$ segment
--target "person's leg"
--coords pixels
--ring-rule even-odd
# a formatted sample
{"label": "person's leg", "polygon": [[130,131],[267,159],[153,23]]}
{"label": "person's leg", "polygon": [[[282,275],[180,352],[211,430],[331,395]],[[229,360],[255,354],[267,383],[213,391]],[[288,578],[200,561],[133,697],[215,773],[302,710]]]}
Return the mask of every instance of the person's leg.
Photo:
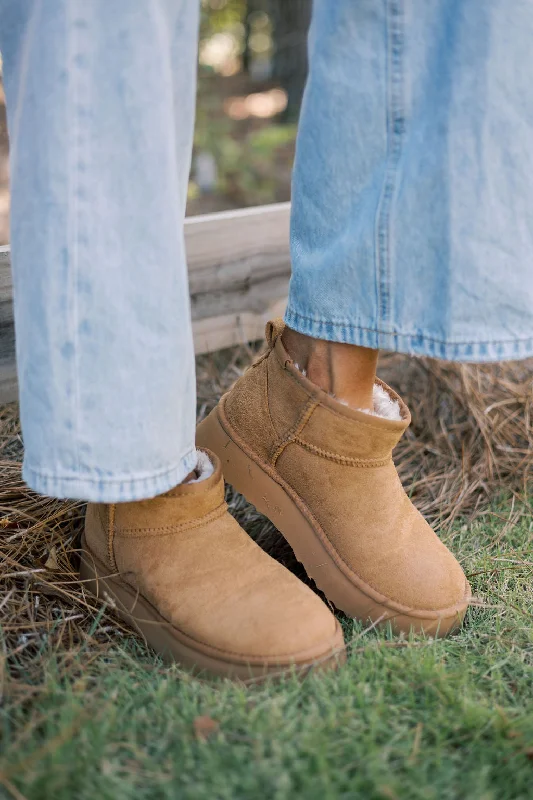
{"label": "person's leg", "polygon": [[310,67],[299,126],[292,195],[292,276],[285,320],[289,328],[314,339],[463,361],[484,361],[524,357],[533,354],[533,281],[530,264],[533,241],[532,129],[533,99],[528,79],[533,67],[533,17],[528,3],[499,0],[450,2],[443,0],[360,0],[316,0],[309,41]]}
{"label": "person's leg", "polygon": [[[528,264],[533,243],[529,209],[533,202],[530,175],[533,104],[523,65],[531,62],[532,18],[524,3],[507,4],[466,2],[457,7],[448,3],[351,3],[316,0],[310,41],[311,67],[300,123],[294,178],[292,216],[292,280],[283,341],[294,361],[305,368],[319,386],[361,408],[373,381],[369,365],[378,360],[369,347],[469,361],[524,357],[533,352],[533,281]],[[348,383],[353,389],[339,393],[334,388]]]}
{"label": "person's leg", "polygon": [[194,441],[195,401],[194,359],[182,225],[184,216],[194,112],[198,4],[190,0],[53,0],[0,0],[0,34],[11,146],[12,204],[12,256],[15,284],[15,310],[22,424],[25,445],[24,478],[37,492],[89,501],[82,547],[81,575],[88,589],[106,598],[162,653],[190,666],[221,674],[246,677],[289,667],[331,662],[343,645],[341,628],[321,600],[252,542],[227,512],[220,463],[214,454],[197,454]]}
{"label": "person's leg", "polygon": [[20,405],[25,447],[24,478],[34,490],[53,496],[112,502],[150,497],[170,489],[194,468],[195,375],[182,223],[184,217],[194,118],[197,18],[196,3],[150,0],[144,3],[68,0],[53,2],[2,0],[0,34],[11,146],[11,235]]}
{"label": "person's leg", "polygon": [[[309,38],[310,68],[300,119],[293,183],[291,232],[292,274],[283,343],[292,359],[317,386],[355,408],[372,409],[378,357],[379,337],[369,335],[378,313],[377,271],[374,264],[375,226],[387,158],[386,125],[386,52],[383,41],[387,31],[386,4],[358,3],[356,7],[344,1],[317,0],[314,5],[313,20]],[[355,318],[361,321],[361,336],[356,339],[348,332]]]}

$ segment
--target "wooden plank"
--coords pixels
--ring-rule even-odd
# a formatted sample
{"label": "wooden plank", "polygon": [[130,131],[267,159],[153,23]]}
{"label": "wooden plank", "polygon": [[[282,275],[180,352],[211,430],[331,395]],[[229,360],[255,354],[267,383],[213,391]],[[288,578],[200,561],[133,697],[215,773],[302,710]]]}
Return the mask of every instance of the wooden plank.
{"label": "wooden plank", "polygon": [[[282,314],[285,306],[290,272],[289,245],[289,227],[290,203],[283,203],[187,218],[185,222],[185,237],[187,253],[195,351],[199,354],[262,338],[265,323],[270,317]],[[13,315],[13,291],[9,246],[0,247],[0,404],[16,400],[17,392]]]}
{"label": "wooden plank", "polygon": [[263,313],[250,312],[207,318],[193,322],[193,326],[195,349],[196,354],[206,353],[247,342],[253,342],[263,338],[266,322],[274,317],[283,316],[286,304],[286,298],[282,298],[265,309]]}
{"label": "wooden plank", "polygon": [[245,341],[252,341],[262,336],[262,329],[269,314],[281,308],[280,301],[285,300],[290,272],[289,245],[289,224],[290,204],[285,203],[189,218],[186,222],[185,229],[195,349],[197,353],[208,352]]}

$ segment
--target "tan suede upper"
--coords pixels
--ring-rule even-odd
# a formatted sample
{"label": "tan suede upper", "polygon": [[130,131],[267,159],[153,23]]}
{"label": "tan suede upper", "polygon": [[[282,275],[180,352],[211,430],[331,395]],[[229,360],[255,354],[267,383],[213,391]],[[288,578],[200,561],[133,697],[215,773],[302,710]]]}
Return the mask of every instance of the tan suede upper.
{"label": "tan suede upper", "polygon": [[240,655],[243,659],[272,661],[318,657],[331,647],[339,631],[335,618],[318,596],[287,570],[262,551],[229,514],[224,499],[224,484],[218,457],[209,454],[215,466],[214,475],[200,482],[180,485],[166,495],[142,502],[118,504],[114,506],[90,505],[87,512],[86,537],[88,549],[114,573],[149,601],[163,617],[193,639],[225,653]]}
{"label": "tan suede upper", "polygon": [[281,343],[282,322],[267,325],[268,352],[253,365],[223,399],[220,409],[235,436],[262,460],[274,476],[278,476],[295,493],[350,574],[402,608],[440,611],[454,606],[465,598],[467,583],[460,565],[439,539],[405,494],[392,460],[392,450],[410,422],[409,411],[399,397],[387,386],[382,385],[400,405],[402,420],[398,421],[375,416],[349,408],[323,392],[296,369]]}

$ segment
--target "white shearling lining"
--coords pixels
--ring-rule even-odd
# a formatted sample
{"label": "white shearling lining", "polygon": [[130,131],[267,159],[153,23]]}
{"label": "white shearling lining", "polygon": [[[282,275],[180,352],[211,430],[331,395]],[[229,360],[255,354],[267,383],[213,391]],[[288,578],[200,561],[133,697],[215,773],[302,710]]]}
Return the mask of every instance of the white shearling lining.
{"label": "white shearling lining", "polygon": [[198,477],[186,482],[189,483],[198,483],[210,477],[214,472],[214,467],[208,455],[204,451],[196,449],[197,459],[197,464],[195,468]]}
{"label": "white shearling lining", "polygon": [[367,409],[355,409],[375,416],[397,421],[401,421],[402,417],[399,402],[393,399],[383,387],[379,384],[375,383],[373,389],[373,410]]}

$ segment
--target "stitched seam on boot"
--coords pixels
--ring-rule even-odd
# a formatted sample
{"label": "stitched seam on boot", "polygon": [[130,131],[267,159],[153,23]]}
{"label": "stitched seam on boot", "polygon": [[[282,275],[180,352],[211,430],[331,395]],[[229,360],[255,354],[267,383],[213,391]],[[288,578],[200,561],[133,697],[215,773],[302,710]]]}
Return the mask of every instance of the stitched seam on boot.
{"label": "stitched seam on boot", "polygon": [[117,567],[114,551],[114,545],[113,545],[115,533],[115,516],[116,508],[115,504],[110,504],[108,510],[108,555],[112,570],[119,572]]}
{"label": "stitched seam on boot", "polygon": [[117,537],[122,539],[127,538],[141,538],[145,536],[158,535],[163,536],[181,532],[196,528],[213,521],[219,518],[225,514],[227,510],[227,506],[224,501],[220,507],[200,518],[187,523],[178,524],[170,526],[164,526],[153,528],[126,528],[116,533]]}
{"label": "stitched seam on boot", "polygon": [[[278,430],[274,424],[270,408],[269,395],[269,379],[268,372],[269,366],[266,362],[265,369],[265,400],[268,417],[270,422],[275,439],[274,440],[274,448],[278,442],[279,444],[280,436]],[[270,355],[271,351],[270,352],[266,355]]]}
{"label": "stitched seam on boot", "polygon": [[286,447],[290,442],[294,441],[295,437],[299,435],[309,420],[312,414],[318,405],[318,403],[312,396],[306,403],[299,417],[296,422],[281,441],[274,445],[274,449],[270,459],[271,466],[275,466],[278,459]]}
{"label": "stitched seam on boot", "polygon": [[306,441],[299,436],[295,436],[293,442],[299,444],[306,449],[319,456],[343,465],[361,467],[369,467],[369,468],[385,466],[393,461],[391,457],[376,459],[359,459],[347,456],[343,456],[336,453],[324,450]]}
{"label": "stitched seam on boot", "polygon": [[108,525],[107,520],[107,513],[103,513],[106,511],[106,506],[102,504],[97,504],[96,509],[97,517],[104,533],[107,529]]}

